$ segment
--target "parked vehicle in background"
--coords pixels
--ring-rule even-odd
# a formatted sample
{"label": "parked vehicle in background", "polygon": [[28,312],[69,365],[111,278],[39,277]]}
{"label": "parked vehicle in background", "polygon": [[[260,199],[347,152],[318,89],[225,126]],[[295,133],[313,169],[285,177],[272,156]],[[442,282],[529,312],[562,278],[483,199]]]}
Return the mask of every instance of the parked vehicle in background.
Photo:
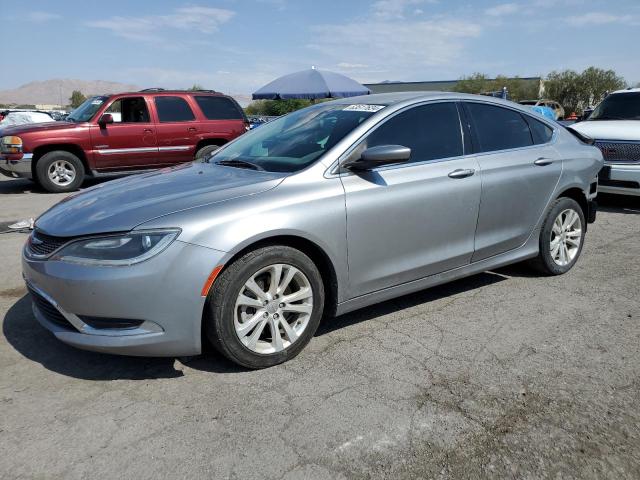
{"label": "parked vehicle in background", "polygon": [[38,111],[16,110],[12,110],[10,111],[6,111],[0,112],[0,135],[3,128],[11,126],[38,123],[45,123],[55,121],[51,115],[47,112]]}
{"label": "parked vehicle in background", "polygon": [[3,130],[0,149],[0,172],[15,178],[21,177],[33,179],[49,192],[69,192],[77,189],[86,177],[133,173],[205,158],[221,146],[239,136],[250,128],[243,111],[233,98],[213,91],[166,91],[158,88],[136,92],[91,97],[69,114],[65,121],[47,124],[9,127]]}
{"label": "parked vehicle in background", "polygon": [[595,140],[595,145],[602,151],[605,161],[605,165],[599,176],[599,188],[602,192],[618,194],[640,196],[640,87],[612,92],[593,110],[586,120],[574,124],[569,127]]}
{"label": "parked vehicle in background", "polygon": [[556,115],[554,111],[549,107],[543,106],[529,106],[530,109],[536,113],[545,117],[551,120],[556,120]]}
{"label": "parked vehicle in background", "polygon": [[556,121],[565,118],[565,112],[563,106],[558,102],[553,100],[547,99],[539,99],[537,100],[525,100],[518,102],[522,105],[533,106],[538,106],[547,107],[554,111]]}
{"label": "parked vehicle in background", "polygon": [[311,340],[323,315],[340,314],[438,284],[526,259],[546,275],[559,275],[571,269],[580,256],[588,224],[595,220],[596,175],[602,166],[602,153],[562,127],[512,102],[474,95],[407,92],[364,96],[321,103],[271,121],[221,148],[205,163],[195,163],[112,182],[67,198],[38,218],[23,254],[23,273],[34,302],[35,317],[60,340],[85,349],[122,354],[168,356],[199,354],[204,338],[231,360],[249,368],[264,368],[293,358]]}

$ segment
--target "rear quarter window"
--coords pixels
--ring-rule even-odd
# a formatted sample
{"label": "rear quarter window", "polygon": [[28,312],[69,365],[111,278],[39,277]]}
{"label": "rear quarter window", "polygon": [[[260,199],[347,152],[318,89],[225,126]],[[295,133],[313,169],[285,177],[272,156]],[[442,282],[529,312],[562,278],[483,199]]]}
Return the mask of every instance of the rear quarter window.
{"label": "rear quarter window", "polygon": [[531,117],[525,115],[525,118],[530,127],[531,133],[533,140],[536,145],[550,142],[553,136],[553,129],[542,122]]}
{"label": "rear quarter window", "polygon": [[242,113],[233,101],[225,97],[207,96],[195,96],[195,100],[205,117],[210,120],[243,120],[244,118]]}

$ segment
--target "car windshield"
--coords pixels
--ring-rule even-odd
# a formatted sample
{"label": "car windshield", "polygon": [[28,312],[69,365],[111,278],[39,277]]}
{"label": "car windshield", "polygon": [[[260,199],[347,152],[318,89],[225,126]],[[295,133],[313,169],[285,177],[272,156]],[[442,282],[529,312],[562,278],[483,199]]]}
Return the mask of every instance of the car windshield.
{"label": "car windshield", "polygon": [[107,96],[96,96],[88,99],[84,102],[67,116],[66,120],[69,121],[78,123],[79,122],[86,122],[90,120],[100,108],[102,105],[108,98]]}
{"label": "car windshield", "polygon": [[633,93],[622,93],[609,95],[594,109],[593,113],[589,116],[588,120],[640,120],[640,92]]}
{"label": "car windshield", "polygon": [[280,172],[295,172],[312,164],[362,122],[384,106],[378,105],[321,104],[300,110],[265,124],[243,136],[211,157],[208,162],[244,168]]}

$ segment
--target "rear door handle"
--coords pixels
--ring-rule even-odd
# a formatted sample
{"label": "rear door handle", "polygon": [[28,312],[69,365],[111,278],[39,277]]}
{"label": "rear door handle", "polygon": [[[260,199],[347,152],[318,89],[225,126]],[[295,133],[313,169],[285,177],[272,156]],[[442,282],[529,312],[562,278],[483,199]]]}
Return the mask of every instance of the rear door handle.
{"label": "rear door handle", "polygon": [[451,178],[457,179],[464,178],[474,175],[475,171],[474,169],[456,169],[447,175]]}
{"label": "rear door handle", "polygon": [[542,157],[541,157],[534,161],[534,163],[535,165],[540,166],[544,166],[551,165],[553,162],[553,160],[548,158]]}
{"label": "rear door handle", "polygon": [[151,129],[145,129],[144,128],[143,133],[153,133],[153,130]]}
{"label": "rear door handle", "polygon": [[197,130],[197,128],[193,127],[189,127],[188,130],[190,132],[196,132]]}

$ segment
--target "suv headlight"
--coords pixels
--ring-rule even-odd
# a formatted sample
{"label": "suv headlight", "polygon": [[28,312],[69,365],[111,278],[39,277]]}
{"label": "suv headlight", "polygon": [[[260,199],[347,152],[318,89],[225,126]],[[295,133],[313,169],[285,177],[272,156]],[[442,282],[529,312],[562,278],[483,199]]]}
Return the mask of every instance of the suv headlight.
{"label": "suv headlight", "polygon": [[16,136],[6,136],[1,138],[0,143],[0,153],[12,154],[21,153],[23,148],[23,143],[21,138]]}
{"label": "suv headlight", "polygon": [[180,229],[172,229],[168,230],[148,231],[135,231],[126,234],[87,238],[75,241],[64,247],[53,256],[50,260],[57,260],[88,265],[105,266],[126,266],[142,262],[158,254],[170,245],[180,233]]}

